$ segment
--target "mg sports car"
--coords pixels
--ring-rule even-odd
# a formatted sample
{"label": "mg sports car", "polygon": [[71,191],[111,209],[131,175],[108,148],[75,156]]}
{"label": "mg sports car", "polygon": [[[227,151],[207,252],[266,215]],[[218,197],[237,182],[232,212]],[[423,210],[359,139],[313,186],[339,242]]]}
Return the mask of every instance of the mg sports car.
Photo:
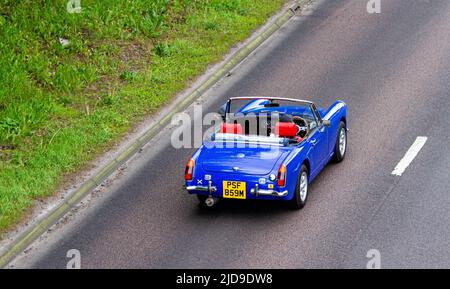
{"label": "mg sports car", "polygon": [[295,99],[271,97],[235,97],[228,100],[219,111],[223,120],[214,133],[207,137],[201,146],[188,161],[185,170],[185,187],[188,192],[196,195],[203,205],[212,206],[220,199],[237,199],[280,200],[289,202],[293,209],[300,209],[306,205],[309,189],[309,185],[331,159],[339,163],[344,159],[347,149],[347,106],[343,101],[337,101],[327,109],[318,108],[313,102]]}

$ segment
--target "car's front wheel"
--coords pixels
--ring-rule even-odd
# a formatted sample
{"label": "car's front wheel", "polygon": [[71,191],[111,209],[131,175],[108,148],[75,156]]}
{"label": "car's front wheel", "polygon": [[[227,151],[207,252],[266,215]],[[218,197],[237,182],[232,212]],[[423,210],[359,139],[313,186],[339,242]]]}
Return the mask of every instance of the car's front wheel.
{"label": "car's front wheel", "polygon": [[334,157],[334,161],[338,163],[343,161],[344,160],[347,149],[347,130],[344,122],[341,121],[339,126],[336,143]]}
{"label": "car's front wheel", "polygon": [[293,198],[291,201],[291,208],[298,210],[303,208],[305,206],[307,199],[308,195],[309,183],[308,174],[308,170],[306,166],[302,165],[300,169],[296,186]]}

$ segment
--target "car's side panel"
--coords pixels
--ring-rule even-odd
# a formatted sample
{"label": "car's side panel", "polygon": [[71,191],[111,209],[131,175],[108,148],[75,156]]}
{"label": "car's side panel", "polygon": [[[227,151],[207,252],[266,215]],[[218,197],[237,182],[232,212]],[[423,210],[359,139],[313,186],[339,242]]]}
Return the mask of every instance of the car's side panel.
{"label": "car's side panel", "polygon": [[327,128],[328,132],[328,160],[333,156],[335,149],[337,137],[338,130],[341,119],[347,120],[347,107],[345,103],[341,101],[336,101],[328,110],[322,113],[323,114],[322,119],[330,121],[330,127]]}
{"label": "car's side panel", "polygon": [[334,154],[338,130],[341,119],[347,120],[347,107],[345,103],[341,101],[336,101],[327,111],[319,110],[319,112],[323,120],[330,120],[330,126],[326,127],[322,125],[314,131],[312,135],[300,145],[302,149],[301,152],[297,154],[293,157],[292,162],[296,164],[291,172],[292,174],[291,180],[293,180],[298,174],[301,163],[302,165],[307,160],[309,164],[309,181],[311,182],[323,169]]}
{"label": "car's side panel", "polygon": [[321,170],[325,164],[328,154],[328,135],[327,137],[328,132],[324,126],[319,126],[311,135],[307,141],[310,145],[310,148],[308,156],[311,162],[311,167],[310,178],[314,178]]}
{"label": "car's side panel", "polygon": [[286,187],[289,192],[287,199],[292,199],[297,181],[300,167],[303,163],[306,158],[307,153],[309,144],[305,142],[297,147],[293,147],[291,154],[282,162],[286,165],[287,169]]}

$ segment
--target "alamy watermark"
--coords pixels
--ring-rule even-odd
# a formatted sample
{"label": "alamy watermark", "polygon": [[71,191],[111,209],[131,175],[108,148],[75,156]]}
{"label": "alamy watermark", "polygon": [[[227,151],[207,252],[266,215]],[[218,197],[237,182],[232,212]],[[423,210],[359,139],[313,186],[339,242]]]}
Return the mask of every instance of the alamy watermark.
{"label": "alamy watermark", "polygon": [[366,265],[366,268],[369,269],[381,269],[381,254],[379,250],[375,249],[371,249],[367,252],[366,257],[369,259]]}
{"label": "alamy watermark", "polygon": [[235,147],[239,148],[250,147],[266,147],[269,149],[278,149],[277,141],[282,142],[283,138],[277,137],[274,124],[278,123],[280,115],[277,113],[248,113],[244,114],[240,113],[230,113],[223,115],[216,113],[208,113],[203,116],[203,107],[200,105],[193,105],[193,117],[189,114],[185,112],[174,114],[171,120],[171,125],[175,127],[171,134],[171,144],[175,149],[186,148],[198,148],[203,145],[207,148],[231,148]]}
{"label": "alamy watermark", "polygon": [[369,14],[380,14],[381,12],[381,0],[369,0],[366,7]]}
{"label": "alamy watermark", "polygon": [[81,13],[82,8],[81,7],[81,0],[69,0],[66,6],[67,12],[72,14],[75,13]]}
{"label": "alamy watermark", "polygon": [[66,265],[66,268],[69,269],[80,269],[81,267],[81,255],[79,250],[75,249],[71,249],[67,251],[66,256],[69,260]]}

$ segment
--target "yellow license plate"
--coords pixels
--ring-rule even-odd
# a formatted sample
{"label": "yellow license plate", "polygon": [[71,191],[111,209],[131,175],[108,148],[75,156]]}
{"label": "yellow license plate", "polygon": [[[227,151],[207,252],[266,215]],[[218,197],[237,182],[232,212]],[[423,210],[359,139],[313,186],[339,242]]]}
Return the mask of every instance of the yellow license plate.
{"label": "yellow license plate", "polygon": [[223,181],[223,198],[240,199],[246,199],[246,183],[244,182],[230,181]]}

